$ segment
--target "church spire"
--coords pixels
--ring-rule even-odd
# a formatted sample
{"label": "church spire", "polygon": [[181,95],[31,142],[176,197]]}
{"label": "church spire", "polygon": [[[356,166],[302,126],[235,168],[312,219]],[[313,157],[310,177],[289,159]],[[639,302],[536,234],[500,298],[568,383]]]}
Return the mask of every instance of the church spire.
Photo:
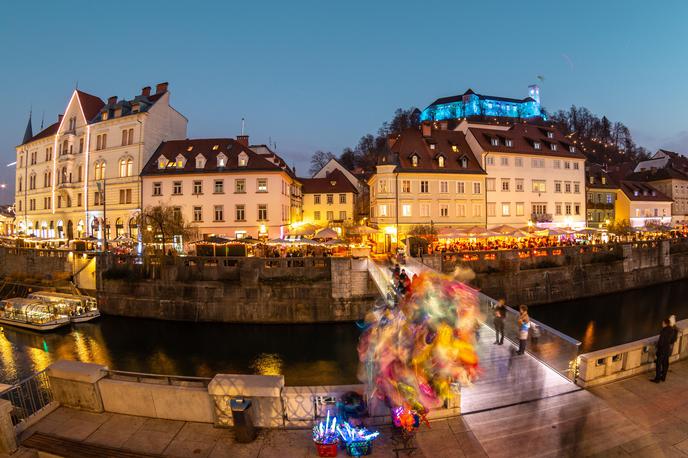
{"label": "church spire", "polygon": [[28,142],[33,138],[32,125],[32,111],[30,111],[30,113],[28,121],[23,140],[23,144]]}

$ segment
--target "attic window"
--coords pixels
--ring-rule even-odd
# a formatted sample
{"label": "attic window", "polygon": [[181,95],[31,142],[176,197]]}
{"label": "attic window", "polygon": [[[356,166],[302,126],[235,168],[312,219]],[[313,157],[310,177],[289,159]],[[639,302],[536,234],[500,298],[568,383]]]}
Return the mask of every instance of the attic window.
{"label": "attic window", "polygon": [[414,155],[411,158],[412,165],[413,167],[417,167],[418,165],[418,156]]}
{"label": "attic window", "polygon": [[638,194],[638,190],[634,190],[633,192],[634,196],[638,196],[639,192]]}
{"label": "attic window", "polygon": [[547,138],[554,138],[554,136],[553,132],[548,131],[547,134]]}
{"label": "attic window", "polygon": [[202,154],[198,154],[195,159],[196,163],[196,168],[198,169],[202,169],[204,168],[206,164],[206,160],[204,156]]}
{"label": "attic window", "polygon": [[440,168],[444,168],[445,166],[445,160],[444,156],[439,156],[438,159],[438,165]]}
{"label": "attic window", "polygon": [[606,184],[606,177],[602,176],[601,179],[602,184]]}
{"label": "attic window", "polygon": [[571,145],[570,147],[569,145],[569,151],[572,153],[574,153],[576,150],[575,146]]}
{"label": "attic window", "polygon": [[223,153],[221,153],[217,155],[217,166],[220,167],[225,167],[227,163],[227,156]]}
{"label": "attic window", "polygon": [[193,145],[187,147],[187,151],[189,151],[189,152],[193,150]]}
{"label": "attic window", "polygon": [[165,156],[161,155],[158,159],[158,167],[159,169],[163,169],[166,168],[166,167],[169,162],[169,161]]}
{"label": "attic window", "polygon": [[186,158],[181,154],[179,154],[176,158],[176,167],[178,168],[182,168],[185,166],[186,162]]}
{"label": "attic window", "polygon": [[219,145],[214,145],[212,148],[213,152],[214,151],[219,149]]}
{"label": "attic window", "polygon": [[513,145],[513,140],[511,139],[506,139],[505,141],[505,145],[508,147],[512,147]]}
{"label": "attic window", "polygon": [[334,187],[335,186],[337,182],[335,180],[331,180],[330,183],[330,185]]}
{"label": "attic window", "polygon": [[533,144],[533,148],[537,150],[540,150],[541,149],[541,145],[540,142],[534,142]]}
{"label": "attic window", "polygon": [[244,152],[242,151],[238,156],[238,166],[241,167],[246,167],[248,162],[248,155]]}
{"label": "attic window", "polygon": [[557,151],[557,145],[555,144],[551,144],[550,147],[551,150],[553,151]]}
{"label": "attic window", "polygon": [[493,146],[497,146],[499,145],[499,141],[498,138],[494,137],[492,137],[491,140],[491,145]]}
{"label": "attic window", "polygon": [[430,144],[430,149],[433,150],[434,150],[436,146],[433,142],[433,144]]}
{"label": "attic window", "polygon": [[453,152],[458,152],[459,150],[458,146],[456,145],[452,145],[451,147]]}
{"label": "attic window", "polygon": [[468,161],[466,157],[464,156],[460,158],[460,164],[461,168],[467,168],[468,164]]}

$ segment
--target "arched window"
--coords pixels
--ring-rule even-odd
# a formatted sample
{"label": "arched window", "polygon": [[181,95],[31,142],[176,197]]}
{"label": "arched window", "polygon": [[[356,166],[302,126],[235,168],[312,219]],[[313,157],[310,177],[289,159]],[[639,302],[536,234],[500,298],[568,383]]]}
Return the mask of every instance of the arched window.
{"label": "arched window", "polygon": [[445,160],[444,156],[439,156],[438,159],[438,166],[441,168],[445,167]]}
{"label": "arched window", "polygon": [[417,167],[418,165],[418,156],[414,155],[411,158],[412,165],[413,167]]}
{"label": "arched window", "polygon": [[100,161],[95,163],[95,180],[101,180],[105,179],[105,165],[106,165],[104,161]]}
{"label": "arched window", "polygon": [[119,164],[119,176],[121,177],[125,177],[127,176],[126,159],[120,159]]}
{"label": "arched window", "polygon": [[461,167],[463,168],[467,168],[468,162],[467,158],[464,156],[465,157],[461,157],[460,162]]}
{"label": "arched window", "polygon": [[60,179],[62,183],[66,183],[68,182],[67,175],[67,168],[68,167],[64,166],[61,171],[61,179]]}
{"label": "arched window", "polygon": [[127,161],[127,176],[133,176],[133,160],[130,158],[128,158]]}
{"label": "arched window", "polygon": [[44,174],[44,187],[46,187],[50,186],[49,172],[47,170]]}

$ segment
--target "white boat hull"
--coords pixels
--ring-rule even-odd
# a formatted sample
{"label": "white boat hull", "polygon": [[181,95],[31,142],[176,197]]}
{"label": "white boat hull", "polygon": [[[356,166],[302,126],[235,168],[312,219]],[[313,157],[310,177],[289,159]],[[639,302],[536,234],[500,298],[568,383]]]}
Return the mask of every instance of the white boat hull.
{"label": "white boat hull", "polygon": [[94,311],[89,312],[76,316],[72,316],[69,318],[72,323],[81,323],[90,321],[100,317],[100,314],[98,310],[94,310]]}
{"label": "white boat hull", "polygon": [[51,331],[70,324],[69,320],[66,318],[45,323],[40,324],[13,320],[2,317],[0,317],[0,325],[4,325],[16,327],[38,331]]}

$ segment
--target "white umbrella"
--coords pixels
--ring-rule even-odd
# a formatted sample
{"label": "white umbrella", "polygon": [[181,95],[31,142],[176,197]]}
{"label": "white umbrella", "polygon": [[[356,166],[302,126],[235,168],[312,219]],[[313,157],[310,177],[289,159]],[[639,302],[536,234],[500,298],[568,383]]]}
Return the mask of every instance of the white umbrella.
{"label": "white umbrella", "polygon": [[330,228],[326,228],[317,232],[314,236],[314,238],[319,239],[335,239],[338,237],[338,233],[334,230]]}

